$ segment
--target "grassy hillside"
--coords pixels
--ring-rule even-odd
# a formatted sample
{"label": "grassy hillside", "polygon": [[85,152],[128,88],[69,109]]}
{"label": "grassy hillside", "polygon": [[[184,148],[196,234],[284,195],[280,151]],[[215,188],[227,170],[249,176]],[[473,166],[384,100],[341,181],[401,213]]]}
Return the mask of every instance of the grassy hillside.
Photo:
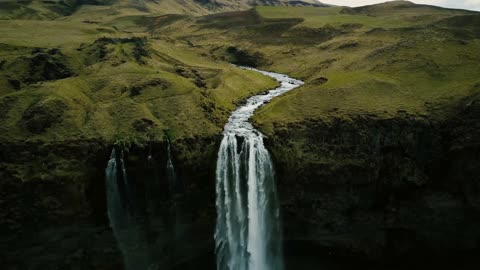
{"label": "grassy hillside", "polygon": [[[181,239],[195,239],[193,248],[213,240],[215,163],[221,132],[229,114],[248,97],[277,85],[271,78],[235,67],[232,63],[285,73],[306,81],[305,85],[275,99],[257,112],[252,121],[269,137],[266,142],[275,164],[287,242],[301,240],[306,246],[289,246],[290,252],[326,246],[316,250],[340,251],[361,256],[411,251],[426,262],[424,239],[440,249],[456,247],[463,253],[476,245],[479,197],[478,177],[480,80],[480,13],[468,11],[445,9],[399,1],[359,8],[331,7],[310,7],[313,1],[268,1],[277,6],[256,6],[267,1],[194,0],[92,0],[0,1],[0,231],[6,235],[1,244],[10,249],[1,260],[7,267],[37,269],[66,268],[104,269],[103,263],[92,266],[97,259],[114,269],[121,269],[122,255],[113,249],[115,243],[103,243],[104,226],[82,234],[66,229],[64,236],[54,236],[53,226],[79,224],[90,218],[106,226],[105,169],[113,143],[126,151],[122,155],[139,198],[146,195],[163,201],[170,197],[167,178],[164,174],[167,155],[166,137],[170,138],[173,163],[189,206],[178,208],[193,226],[201,225],[192,238],[185,234]],[[155,250],[159,260],[170,256],[171,245]],[[193,252],[184,252],[175,245],[172,252],[180,252],[190,260]],[[179,269],[184,269],[182,260],[169,260]],[[176,210],[165,204],[169,217]],[[199,268],[195,259],[191,269]]]}
{"label": "grassy hillside", "polygon": [[[183,15],[166,15],[151,13],[151,7],[168,3],[112,1],[79,6],[72,15],[52,20],[0,20],[0,101],[2,105],[1,132],[4,140],[40,140],[92,137],[112,139],[116,137],[160,137],[168,130],[180,137],[218,133],[235,103],[251,94],[273,86],[273,82],[258,75],[234,68],[227,62],[260,67],[290,74],[306,81],[306,86],[277,99],[260,111],[254,119],[268,134],[273,126],[310,119],[334,117],[348,118],[360,114],[373,114],[383,118],[407,113],[419,117],[430,115],[441,117],[449,106],[479,91],[478,68],[480,45],[479,14],[474,12],[417,5],[402,1],[358,8],[331,7],[325,8],[303,7],[259,7],[253,10],[194,17]],[[148,11],[135,7],[134,3],[148,6]],[[29,1],[29,6],[40,4]]]}
{"label": "grassy hillside", "polygon": [[[392,2],[382,5],[352,9],[331,8],[333,14],[320,14],[329,10],[320,10],[304,17],[304,22],[296,26],[297,29],[315,27],[340,29],[325,42],[306,48],[297,48],[288,62],[295,62],[298,66],[290,65],[285,71],[296,74],[310,82],[303,89],[276,100],[260,112],[256,120],[267,128],[273,122],[294,121],[311,118],[346,117],[365,114],[372,114],[382,117],[389,117],[405,114],[420,117],[432,116],[441,118],[449,113],[449,108],[456,105],[465,98],[480,92],[478,76],[480,69],[477,64],[480,59],[480,41],[479,14],[466,11],[442,9],[434,7]],[[261,16],[268,18],[277,18],[282,14],[283,18],[297,17],[298,13],[288,15],[282,12],[275,12],[275,8],[263,8],[258,10]],[[288,63],[281,60],[271,66],[275,69],[280,69]]]}
{"label": "grassy hillside", "polygon": [[97,13],[104,15],[119,15],[124,12],[142,14],[177,14],[204,15],[219,12],[241,10],[245,10],[254,6],[265,5],[290,6],[313,6],[320,7],[325,5],[315,0],[292,1],[290,0],[276,0],[272,1],[258,0],[185,0],[181,1],[171,0],[50,0],[46,1],[26,0],[2,0],[0,3],[0,20],[11,19],[34,20],[49,20],[71,15],[80,11],[85,11]]}
{"label": "grassy hillside", "polygon": [[271,133],[273,126],[310,119],[349,118],[359,115],[369,114],[384,118],[406,115],[441,118],[448,114],[450,108],[469,96],[478,93],[480,69],[478,65],[480,58],[479,14],[471,11],[445,9],[431,6],[417,5],[402,0],[383,4],[358,8],[333,7],[327,8],[292,7],[260,7],[250,11],[205,16],[194,21],[179,21],[157,31],[188,41],[196,47],[209,49],[211,57],[235,62],[239,59],[256,59],[250,64],[299,77],[307,82],[303,87],[275,100],[257,113],[255,120],[267,133]]}
{"label": "grassy hillside", "polygon": [[[138,21],[136,17],[117,18],[111,21],[91,23],[79,22],[87,19],[82,12],[72,17],[53,21],[10,20],[0,21],[0,71],[1,141],[48,140],[60,141],[87,138],[98,138],[112,141],[125,137],[140,140],[162,139],[166,132],[175,137],[210,136],[220,133],[229,111],[235,108],[235,103],[255,93],[276,85],[273,81],[255,73],[241,70],[227,63],[212,60],[204,56],[203,50],[192,50],[188,44],[163,36],[152,36],[145,31],[154,21],[144,17]],[[130,25],[140,25],[138,33],[129,33],[121,30],[132,29]]]}
{"label": "grassy hillside", "polygon": [[[257,75],[234,68],[228,62],[259,67],[287,73],[305,80],[305,86],[274,101],[259,112],[254,120],[268,133],[272,131],[272,125],[333,116],[347,118],[360,114],[374,114],[380,117],[390,117],[405,113],[421,117],[432,115],[440,117],[448,112],[447,108],[478,91],[480,35],[478,12],[445,9],[399,1],[358,8],[332,7],[325,8],[303,7],[261,7],[251,10],[194,17],[186,15],[167,15],[177,8],[160,10],[170,1],[109,1],[105,2],[67,1],[60,5],[76,7],[71,15],[53,20],[0,20],[1,67],[0,74],[3,136],[7,139],[41,139],[79,137],[147,136],[145,132],[159,135],[170,129],[180,136],[218,133],[234,104],[254,92],[272,86],[273,82]],[[59,3],[25,1],[15,4],[39,10]],[[52,122],[44,131],[34,128],[48,122]],[[12,10],[16,5],[6,3]]]}

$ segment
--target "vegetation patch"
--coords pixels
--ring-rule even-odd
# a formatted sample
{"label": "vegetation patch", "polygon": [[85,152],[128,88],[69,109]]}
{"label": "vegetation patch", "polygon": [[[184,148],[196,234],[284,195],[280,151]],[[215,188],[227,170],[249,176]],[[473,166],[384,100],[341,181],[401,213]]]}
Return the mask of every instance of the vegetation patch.
{"label": "vegetation patch", "polygon": [[32,50],[30,55],[25,55],[19,56],[4,64],[6,69],[5,73],[12,88],[16,90],[20,90],[23,84],[30,84],[40,82],[63,79],[74,76],[76,74],[69,65],[69,59],[58,49],[50,49],[36,48]]}
{"label": "vegetation patch", "polygon": [[480,38],[480,15],[467,15],[465,16],[457,16],[449,18],[444,19],[435,24],[436,26],[441,27],[448,29],[450,33],[460,38],[470,40]]}
{"label": "vegetation patch", "polygon": [[178,21],[183,19],[188,18],[188,16],[179,14],[167,14],[165,15],[159,16],[155,18],[154,23],[152,28],[154,28],[152,30],[157,28],[164,27],[168,26]]}
{"label": "vegetation patch", "polygon": [[209,15],[197,19],[197,22],[202,29],[218,29],[216,30],[228,29],[230,33],[234,33],[237,38],[251,41],[254,40],[258,43],[263,44],[277,44],[297,42],[301,42],[301,40],[295,40],[295,38],[288,37],[288,34],[284,36],[291,28],[303,22],[303,19],[299,18],[291,18],[273,19],[261,17],[256,10],[248,10],[250,11],[233,12]]}
{"label": "vegetation patch", "polygon": [[267,63],[267,61],[261,53],[257,52],[253,52],[246,49],[240,49],[236,47],[231,46],[226,49],[226,52],[229,57],[226,59],[230,62],[237,65],[253,67],[257,67]]}
{"label": "vegetation patch", "polygon": [[63,79],[74,75],[73,71],[67,66],[66,57],[57,49],[51,49],[45,52],[44,50],[40,49],[36,49],[32,52],[32,56],[26,59],[28,62],[28,73],[23,80],[28,83],[43,81]]}
{"label": "vegetation patch", "polygon": [[289,30],[285,35],[289,37],[291,42],[293,43],[305,45],[312,44],[319,44],[330,40],[336,36],[340,35],[344,33],[343,31],[334,27],[330,25],[325,26],[320,28],[297,27]]}
{"label": "vegetation patch", "polygon": [[108,60],[112,61],[115,66],[126,62],[132,59],[140,64],[145,64],[145,58],[150,57],[147,40],[146,38],[135,37],[127,38],[113,38],[103,37],[98,39],[91,45],[86,46],[82,46],[77,50],[87,52],[87,64],[92,64],[98,62],[104,62]]}
{"label": "vegetation patch", "polygon": [[68,105],[63,100],[56,98],[47,98],[30,106],[23,114],[22,119],[22,123],[28,131],[38,134],[43,132],[56,124],[61,122],[65,111],[68,109]]}
{"label": "vegetation patch", "polygon": [[214,14],[202,17],[198,19],[198,23],[202,24],[203,27],[223,29],[228,29],[243,28],[249,26],[256,25],[262,23],[262,19],[253,9],[248,11],[243,11],[233,12]]}
{"label": "vegetation patch", "polygon": [[349,41],[344,43],[339,46],[338,45],[338,49],[342,50],[345,49],[354,48],[359,46],[360,45],[359,42],[355,41]]}
{"label": "vegetation patch", "polygon": [[6,96],[1,98],[0,99],[0,120],[8,117],[8,114],[10,110],[13,106],[16,101],[17,101],[17,97],[13,96]]}
{"label": "vegetation patch", "polygon": [[140,119],[136,119],[133,123],[132,125],[135,130],[139,132],[143,132],[144,133],[148,131],[153,127],[155,126],[155,124],[153,120],[147,118],[144,118]]}
{"label": "vegetation patch", "polygon": [[172,86],[173,85],[169,82],[159,78],[155,78],[155,79],[148,80],[132,86],[130,87],[129,92],[130,97],[134,97],[139,95],[147,88],[154,88],[157,90],[164,90]]}
{"label": "vegetation patch", "polygon": [[176,73],[183,77],[192,79],[195,85],[200,88],[205,88],[208,86],[204,77],[199,71],[195,69],[182,66],[178,66],[174,69]]}

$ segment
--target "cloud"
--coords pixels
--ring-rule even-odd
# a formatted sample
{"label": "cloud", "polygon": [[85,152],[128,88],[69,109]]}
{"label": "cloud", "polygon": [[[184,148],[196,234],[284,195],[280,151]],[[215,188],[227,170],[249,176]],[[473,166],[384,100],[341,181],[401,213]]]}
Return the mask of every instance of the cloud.
{"label": "cloud", "polygon": [[[412,0],[412,2],[419,4],[424,4],[433,5],[452,8],[456,8],[476,10],[480,11],[480,0]],[[344,0],[324,0],[325,3],[337,5],[352,6],[351,7],[368,5],[386,2],[385,0]]]}
{"label": "cloud", "polygon": [[471,9],[477,10],[480,11],[480,0],[467,0],[463,1],[466,7],[466,8]]}

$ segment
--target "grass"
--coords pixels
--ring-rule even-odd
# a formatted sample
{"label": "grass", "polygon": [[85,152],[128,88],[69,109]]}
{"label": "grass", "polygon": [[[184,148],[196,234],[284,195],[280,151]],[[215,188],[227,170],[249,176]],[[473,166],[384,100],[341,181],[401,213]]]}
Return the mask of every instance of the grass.
{"label": "grass", "polygon": [[[0,73],[0,100],[5,106],[5,116],[1,120],[1,139],[9,141],[57,141],[94,138],[110,140],[120,137],[133,137],[142,140],[162,140],[167,129],[178,138],[188,138],[196,136],[212,136],[220,133],[230,111],[236,107],[236,103],[256,93],[275,86],[275,82],[259,74],[243,70],[226,63],[210,59],[203,50],[194,50],[182,42],[151,36],[148,30],[154,23],[152,15],[139,16],[137,10],[130,14],[124,10],[122,16],[105,14],[94,18],[99,22],[85,24],[85,20],[93,20],[92,14],[81,10],[73,16],[51,21],[17,20],[0,21],[0,43],[4,47],[0,52],[0,60],[6,61]],[[49,56],[42,64],[63,62],[74,74],[66,78],[50,80],[45,78],[31,84],[23,80],[33,77],[31,67],[40,64],[31,62],[37,48],[42,48],[42,53],[48,55],[47,51],[57,49],[63,57]],[[58,120],[49,128],[39,133],[31,132],[26,126],[49,118]],[[60,117],[48,108],[49,104],[64,104],[67,108]],[[26,119],[26,111],[33,106],[40,112],[37,118]],[[14,89],[11,82],[14,78],[21,83],[21,89]],[[138,121],[148,121],[149,126],[138,130]],[[53,98],[62,102],[58,103],[45,102]],[[134,37],[146,38],[144,44]],[[19,66],[20,58],[25,64]],[[140,92],[132,96],[132,91]]]}
{"label": "grass", "polygon": [[100,38],[106,34],[97,30],[98,26],[87,24],[67,23],[69,22],[63,23],[59,21],[44,21],[22,20],[0,20],[0,27],[1,43],[18,46],[35,47],[49,48],[56,47],[63,47],[69,49],[73,49],[77,47],[82,43],[87,42],[93,42],[96,38]]}
{"label": "grass", "polygon": [[[477,13],[396,2],[362,8],[258,7],[254,10],[195,17],[180,15],[170,16],[165,13],[181,13],[175,3],[163,10],[157,5],[146,5],[149,12],[124,2],[111,6],[82,6],[71,16],[48,21],[18,20],[0,20],[0,44],[4,44],[0,56],[6,68],[0,71],[1,98],[9,109],[3,121],[2,134],[16,134],[3,138],[34,139],[66,138],[73,136],[112,138],[119,136],[162,137],[166,129],[180,137],[207,136],[220,133],[229,113],[238,102],[255,93],[275,86],[273,81],[253,72],[240,70],[225,62],[255,58],[260,68],[286,73],[305,80],[305,86],[274,100],[257,113],[254,120],[266,133],[272,133],[274,125],[311,119],[339,117],[349,118],[353,115],[374,114],[380,117],[394,117],[404,112],[421,117],[428,115],[442,116],[442,109],[432,112],[432,108],[446,108],[477,91],[480,56],[474,52],[480,51],[479,30],[474,24]],[[28,74],[32,48],[59,49],[63,56],[50,58],[66,65],[75,75],[62,79],[26,84],[18,74]],[[65,102],[68,108],[62,121],[42,134],[29,134],[23,126],[23,112],[35,103],[53,96]],[[152,124],[145,130],[135,130],[135,122],[149,120]],[[16,89],[12,78],[21,82],[21,90]],[[13,66],[20,59],[28,64]],[[191,7],[199,14],[204,12]],[[145,37],[146,43],[139,42]]]}
{"label": "grass", "polygon": [[[480,44],[478,28],[475,24],[478,13],[468,11],[443,9],[435,7],[392,2],[366,8],[346,9],[342,7],[320,8],[296,7],[258,7],[254,11],[206,17],[192,22],[184,21],[158,31],[162,33],[174,35],[198,47],[209,50],[213,57],[229,59],[228,48],[234,46],[252,54],[258,54],[269,61],[261,62],[260,68],[286,73],[304,80],[306,85],[275,100],[257,112],[254,121],[266,134],[273,134],[274,126],[314,119],[350,118],[359,115],[372,115],[383,118],[408,116],[439,119],[449,116],[450,111],[462,100],[478,91],[479,58]],[[324,84],[321,78],[325,78],[329,81]],[[222,36],[215,40],[210,36]]]}
{"label": "grass", "polygon": [[447,18],[456,15],[461,15],[469,12],[464,11],[435,8],[427,6],[417,5],[410,8],[394,9],[395,6],[400,4],[393,2],[383,4],[384,9],[376,9],[372,8],[371,10],[353,9],[342,7],[316,8],[304,7],[258,7],[257,10],[261,17],[272,19],[301,18],[305,20],[300,26],[307,27],[324,27],[325,25],[340,26],[346,24],[362,24],[363,27],[370,28],[388,28],[409,27],[431,23],[435,22],[442,18]]}

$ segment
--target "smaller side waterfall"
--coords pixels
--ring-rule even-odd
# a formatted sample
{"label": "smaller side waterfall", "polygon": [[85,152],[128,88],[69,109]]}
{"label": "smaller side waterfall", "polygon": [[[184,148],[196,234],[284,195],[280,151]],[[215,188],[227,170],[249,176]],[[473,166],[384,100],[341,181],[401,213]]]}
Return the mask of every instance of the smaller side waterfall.
{"label": "smaller side waterfall", "polygon": [[172,263],[174,263],[179,254],[184,254],[186,249],[190,245],[185,237],[187,220],[184,214],[183,208],[185,203],[183,195],[183,187],[181,182],[175,171],[173,160],[171,144],[170,140],[167,139],[167,154],[166,175],[169,187],[169,202],[170,204],[168,221],[169,231],[169,251],[172,252]]}
{"label": "smaller side waterfall", "polygon": [[144,252],[146,240],[143,235],[141,227],[138,223],[134,216],[132,202],[132,194],[127,176],[125,164],[123,157],[123,152],[119,156],[114,148],[112,152],[105,171],[106,175],[107,209],[110,226],[117,241],[125,262],[125,269],[130,270],[143,270],[148,268],[148,254]]}
{"label": "smaller side waterfall", "polygon": [[[127,213],[128,198],[126,189],[128,188],[128,183],[126,179],[126,170],[124,164],[123,158],[118,158],[115,149],[113,149],[106,169],[106,178],[107,200],[107,207],[108,215],[112,229],[116,230],[121,223],[116,221],[124,220]],[[121,179],[121,181],[117,180]]]}
{"label": "smaller side waterfall", "polygon": [[169,140],[167,140],[167,161],[166,170],[169,187],[170,190],[169,190],[172,195],[176,192],[177,188],[177,177],[175,171],[174,165],[173,165],[171,149],[171,145]]}

